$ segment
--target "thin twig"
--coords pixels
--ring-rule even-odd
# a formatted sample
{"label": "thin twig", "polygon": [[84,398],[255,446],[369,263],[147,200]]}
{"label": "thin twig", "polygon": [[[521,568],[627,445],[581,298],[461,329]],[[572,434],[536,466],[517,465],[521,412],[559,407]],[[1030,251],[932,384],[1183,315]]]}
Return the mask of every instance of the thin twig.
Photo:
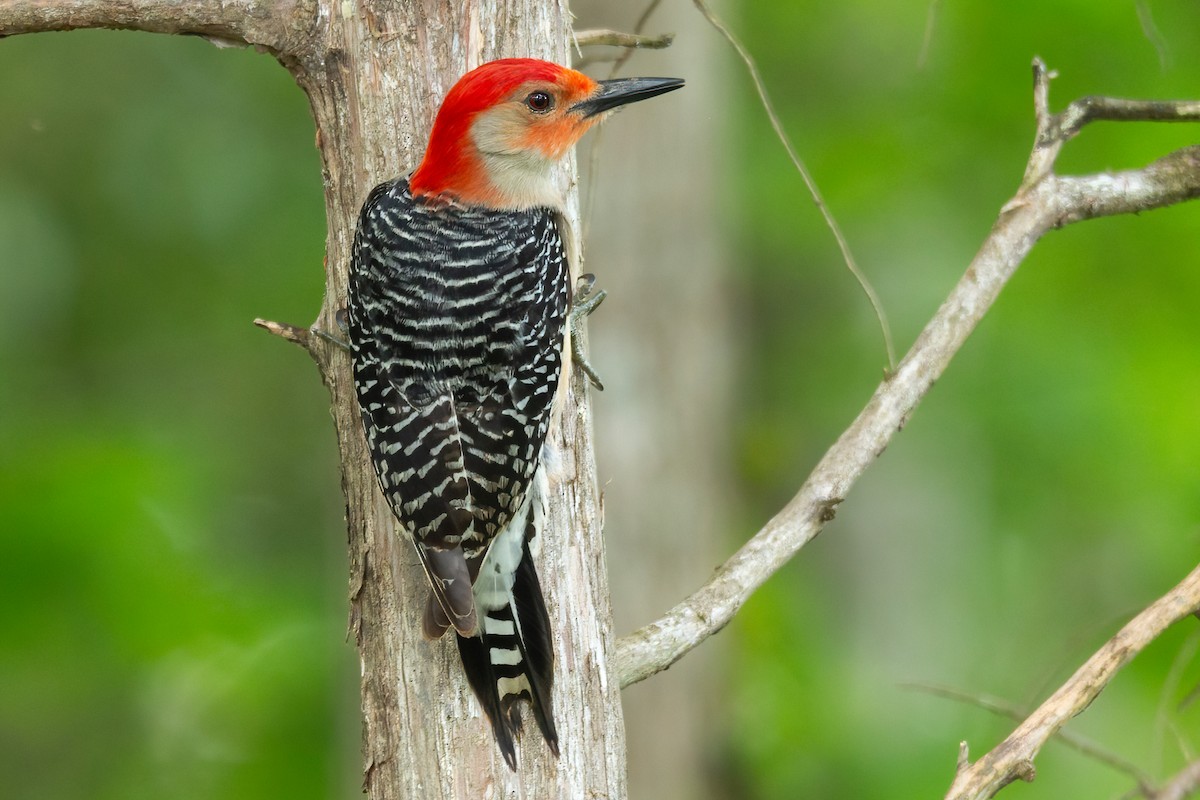
{"label": "thin twig", "polygon": [[1017,199],[1043,179],[1051,174],[1061,148],[1065,143],[1078,134],[1085,125],[1097,121],[1200,122],[1200,101],[1158,101],[1132,100],[1100,96],[1087,96],[1074,101],[1058,114],[1051,113],[1049,107],[1049,86],[1056,73],[1048,69],[1039,57],[1033,61],[1035,116],[1037,123],[1037,132],[1033,149]]}
{"label": "thin twig", "polygon": [[309,329],[288,324],[256,318],[254,324],[272,334],[280,337],[299,346],[308,351],[312,351],[311,333]]}
{"label": "thin twig", "polygon": [[[650,1],[634,25],[633,30],[634,34],[641,34],[644,30],[654,12],[656,11],[662,0],[650,0]],[[615,62],[608,77],[612,79],[633,55],[633,50],[625,50],[620,55]]]}
{"label": "thin twig", "polygon": [[[591,212],[594,205],[597,182],[594,178],[597,174],[603,136],[605,128],[600,127],[594,135],[585,172],[587,177],[587,191],[582,203],[582,237],[586,242],[590,228]],[[632,35],[637,36],[641,35],[651,16],[662,0],[651,0],[634,25]],[[620,69],[634,55],[635,49],[625,48],[614,61],[608,75],[609,79],[615,78]]]}
{"label": "thin twig", "polygon": [[1089,705],[1128,662],[1172,624],[1200,610],[1200,566],[1197,566],[1183,581],[1136,616],[1092,656],[1048,699],[1000,744],[976,762],[960,769],[945,800],[987,800],[1012,781],[1032,774],[1033,761],[1047,740]]}
{"label": "thin twig", "polygon": [[1179,706],[1181,710],[1186,708],[1194,702],[1198,698],[1200,698],[1200,684],[1195,685],[1189,692],[1180,702]]}
{"label": "thin twig", "polygon": [[1146,38],[1154,48],[1158,56],[1161,69],[1165,71],[1170,64],[1171,59],[1169,47],[1165,38],[1154,21],[1152,13],[1146,0],[1136,0],[1136,11],[1141,28]]}
{"label": "thin twig", "polygon": [[1179,772],[1169,780],[1153,795],[1152,800],[1182,800],[1200,793],[1200,759],[1189,763]]}
{"label": "thin twig", "polygon": [[927,63],[935,28],[941,5],[941,0],[931,0],[927,9],[926,22],[921,46],[918,54],[917,65],[917,70],[923,70]]}
{"label": "thin twig", "polygon": [[[1085,737],[1068,730],[1059,730],[1056,735],[1058,741],[1084,755],[1109,766],[1127,775],[1137,784],[1139,792],[1146,797],[1152,797],[1155,783],[1152,777],[1138,766]],[[1018,722],[1025,720],[1029,712],[998,698],[988,695],[967,693],[951,687],[920,683],[906,683],[901,687],[975,706]]]}
{"label": "thin twig", "polygon": [[769,97],[764,82],[750,53],[726,25],[713,13],[704,0],[693,0],[696,7],[706,19],[731,45],[745,64],[776,135],[802,179],[838,245],[847,268],[853,275],[866,295],[879,322],[885,346],[889,373],[895,370],[895,352],[889,324],[881,302],[871,284],[856,262],[851,252],[846,238],[808,170],[787,135]]}
{"label": "thin twig", "polygon": [[1051,136],[1074,137],[1085,124],[1096,121],[1143,121],[1166,122],[1200,122],[1200,101],[1148,101],[1096,96],[1090,96],[1074,101],[1054,119],[1058,130],[1049,132]]}
{"label": "thin twig", "polygon": [[[986,240],[962,277],[889,379],[882,382],[859,415],[818,463],[795,497],[716,571],[711,580],[656,621],[619,640],[615,661],[622,687],[637,682],[665,669],[729,622],[754,591],[821,531],[860,476],[881,454],[970,335],[1033,246],[1048,231],[1083,219],[1144,211],[1167,206],[1200,196],[1200,145],[1178,150],[1138,170],[1082,176],[1054,177],[1051,163],[1045,177],[1020,189],[1020,195],[1007,203]],[[1050,152],[1035,148],[1031,161]]]}
{"label": "thin twig", "polygon": [[574,34],[575,42],[578,47],[597,46],[605,46],[640,49],[661,49],[669,47],[674,42],[675,34],[668,33],[651,36],[605,29],[579,31]]}
{"label": "thin twig", "polygon": [[57,0],[53,2],[38,0],[4,0],[0,5],[0,36],[32,32],[57,31],[91,28],[127,29],[161,33],[202,35],[212,40],[260,47],[289,60],[299,57],[306,42],[289,36],[291,24],[311,12],[297,0],[193,0],[184,4],[174,0],[123,0],[117,3],[106,0]]}

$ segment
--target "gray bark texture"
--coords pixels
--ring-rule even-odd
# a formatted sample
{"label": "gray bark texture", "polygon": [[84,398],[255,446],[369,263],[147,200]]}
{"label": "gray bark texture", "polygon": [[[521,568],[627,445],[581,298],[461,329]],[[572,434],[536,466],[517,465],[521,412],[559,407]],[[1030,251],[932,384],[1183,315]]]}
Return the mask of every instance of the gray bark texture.
{"label": "gray bark texture", "polygon": [[[687,88],[671,97],[670,119],[681,122],[668,130],[649,108],[632,108],[585,139],[579,149],[586,267],[611,294],[593,318],[594,362],[606,386],[594,399],[598,434],[596,444],[616,631],[629,632],[647,623],[705,581],[730,549],[733,456],[727,439],[734,414],[731,390],[736,336],[729,315],[729,183],[723,171],[730,145],[726,116],[711,111],[731,106],[732,53],[689,3],[663,3],[647,18],[641,34],[675,34],[674,44],[663,50],[639,50],[619,69],[618,75],[666,75],[686,78]],[[715,637],[672,669],[669,679],[625,689],[630,797],[664,800],[700,800],[721,795],[719,754],[725,745],[729,715],[725,665],[727,636]],[[631,31],[648,5],[644,0],[575,0],[576,30],[610,27]],[[609,47],[584,47],[583,58],[613,57],[623,52]],[[611,64],[591,62],[585,69],[596,78],[608,77]]]}
{"label": "gray bark texture", "polygon": [[[510,772],[493,741],[490,728],[466,683],[454,643],[447,637],[433,643],[421,639],[419,619],[427,587],[409,541],[396,534],[394,517],[380,493],[365,449],[347,353],[307,330],[274,323],[260,324],[308,349],[330,391],[343,471],[350,561],[350,629],[361,660],[365,791],[372,800],[399,798],[625,798],[625,745],[618,682],[610,667],[613,643],[586,389],[576,382],[554,436],[564,455],[539,568],[552,620],[557,661],[554,701],[562,758],[554,758],[531,723],[519,750],[520,770]],[[310,100],[322,160],[328,227],[325,301],[313,329],[336,332],[335,314],[345,306],[348,264],[357,212],[373,185],[409,171],[419,158],[440,100],[458,77],[479,64],[501,57],[530,56],[566,63],[571,19],[564,0],[434,0],[337,3],[324,0],[11,0],[0,5],[0,34],[83,28],[118,28],[205,36],[220,44],[248,44],[271,53],[291,72]],[[577,224],[573,163],[562,178],[572,185],[567,214]]]}
{"label": "gray bark texture", "polygon": [[[554,487],[550,527],[539,568],[555,628],[556,676],[554,703],[562,754],[556,760],[533,729],[521,742],[518,773],[510,772],[493,742],[489,725],[467,687],[451,637],[432,643],[421,639],[417,619],[427,588],[409,542],[396,534],[394,517],[379,492],[366,453],[346,355],[322,345],[315,352],[331,392],[343,464],[351,563],[351,628],[362,660],[365,784],[370,798],[624,798],[625,790],[624,742],[618,683],[610,674],[611,624],[591,446],[591,415],[581,385],[574,386],[555,436],[565,457],[562,480]],[[329,233],[326,301],[317,325],[333,331],[333,315],[343,306],[354,215],[372,185],[414,167],[440,100],[461,73],[500,56],[527,55],[565,62],[570,19],[564,3],[521,0],[516,2],[380,4],[330,7],[326,43],[318,61],[296,75],[312,102],[324,160]]]}
{"label": "gray bark texture", "polygon": [[[1200,121],[1200,103],[1081,98],[1056,115],[1048,111],[1049,72],[1040,60],[1033,65],[1038,133],[1025,177],[962,278],[910,349],[791,501],[697,590],[662,616],[614,644],[587,391],[576,383],[553,438],[564,454],[539,570],[547,596],[557,657],[554,699],[562,756],[556,760],[532,729],[526,734],[518,772],[508,771],[462,675],[453,641],[424,642],[417,621],[426,582],[379,491],[366,453],[346,352],[306,329],[265,322],[262,326],[307,348],[332,395],[346,497],[350,561],[350,627],[361,659],[365,789],[372,800],[399,798],[547,798],[624,800],[628,791],[619,689],[665,670],[728,623],[753,591],[822,529],[862,473],[877,459],[990,307],[1034,244],[1047,232],[1084,219],[1149,210],[1200,197],[1200,146],[1183,147],[1137,170],[1060,177],[1053,169],[1061,146],[1094,120]],[[459,74],[493,58],[522,54],[565,62],[570,25],[565,0],[375,1],[271,0],[1,0],[0,35],[80,28],[129,28],[249,44],[271,53],[291,72],[310,99],[322,158],[328,222],[326,301],[313,328],[336,332],[335,315],[345,304],[347,269],[356,213],[372,185],[411,169],[421,150],[439,101]],[[651,565],[642,582],[669,582],[703,562],[688,536],[697,516],[666,507],[700,497],[712,466],[677,418],[661,414],[670,403],[643,400],[612,426],[636,424],[625,458],[648,463],[652,491],[638,518],[625,518],[629,559]],[[1031,777],[1032,760],[1048,736],[1091,702],[1120,666],[1170,624],[1200,608],[1200,580],[1195,573],[1129,624],[999,748],[971,764],[964,747],[950,797],[990,797],[1015,779]],[[638,312],[642,327],[629,326],[623,350],[643,375],[664,372],[689,400],[707,395],[708,371],[644,352],[645,341],[708,334],[718,293],[697,291],[713,278],[700,251],[691,251],[697,267],[666,282],[701,313],[676,319],[657,302]],[[657,242],[597,253],[594,270],[626,262],[640,282],[651,276],[664,241],[678,249],[705,231],[692,219],[674,234],[660,227]],[[650,218],[656,209],[685,201],[659,186],[628,197]],[[677,447],[694,466],[686,472],[660,454]],[[1196,780],[1187,770],[1171,783],[1183,793]],[[649,544],[658,535],[679,537],[657,553]],[[692,715],[702,700],[683,698],[676,707]],[[571,194],[567,214],[578,228],[577,198]],[[671,732],[645,746],[662,753]],[[634,142],[619,160],[644,157]],[[656,156],[643,170],[657,170],[667,159]],[[698,181],[711,164],[691,164]],[[723,418],[719,405],[698,415]],[[563,178],[573,183],[574,164]]]}

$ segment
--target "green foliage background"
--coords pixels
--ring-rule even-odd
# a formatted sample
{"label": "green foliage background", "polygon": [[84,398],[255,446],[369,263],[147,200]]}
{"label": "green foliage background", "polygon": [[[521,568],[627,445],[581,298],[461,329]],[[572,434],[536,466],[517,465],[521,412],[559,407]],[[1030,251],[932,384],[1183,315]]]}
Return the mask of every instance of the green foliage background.
{"label": "green foliage background", "polygon": [[[269,57],[192,40],[106,31],[12,37],[0,42],[0,780],[12,798],[355,798],[358,788],[356,663],[344,641],[345,561],[341,502],[326,394],[305,356],[250,327],[255,316],[307,323],[321,302],[324,223],[318,158],[304,96]],[[1200,254],[1200,208],[1193,204],[1141,216],[1090,222],[1047,236],[899,438],[842,507],[837,522],[755,597],[733,627],[726,740],[712,759],[716,797],[938,797],[948,784],[960,738],[981,754],[1012,726],[981,711],[899,688],[904,681],[943,683],[1032,705],[1060,682],[1127,617],[1183,577],[1200,553]],[[1186,0],[1134,3],[939,3],[924,63],[919,64],[929,4],[856,0],[840,3],[753,2],[727,14],[755,54],[786,124],[882,296],[903,351],[958,277],[1020,177],[1032,137],[1029,61],[1037,53],[1062,74],[1051,90],[1055,108],[1082,94],[1200,98],[1200,7]],[[885,365],[876,325],[768,125],[738,64],[729,58],[734,102],[688,124],[733,125],[727,200],[739,256],[729,267],[743,350],[738,419],[714,421],[736,432],[743,535],[779,507],[870,394]],[[1160,777],[1200,750],[1200,702],[1179,706],[1200,680],[1196,626],[1178,626],[1146,652],[1073,727]],[[1195,126],[1096,125],[1067,147],[1061,169],[1077,172],[1134,167],[1198,138]],[[1052,744],[1042,756],[1037,783],[1004,796],[1117,796],[1131,785],[1118,773]]]}

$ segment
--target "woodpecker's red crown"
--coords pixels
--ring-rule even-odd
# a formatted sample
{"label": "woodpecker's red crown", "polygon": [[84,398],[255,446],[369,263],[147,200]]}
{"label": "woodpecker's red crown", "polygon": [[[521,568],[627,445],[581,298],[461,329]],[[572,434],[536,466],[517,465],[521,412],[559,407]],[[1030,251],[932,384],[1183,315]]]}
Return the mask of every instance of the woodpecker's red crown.
{"label": "woodpecker's red crown", "polygon": [[682,87],[683,81],[675,79],[639,78],[598,82],[577,71],[536,59],[504,59],[487,63],[463,76],[447,95],[435,119],[425,157],[410,179],[410,190],[417,196],[443,195],[465,204],[501,208],[557,207],[562,199],[554,178],[553,167],[590,128],[616,107]]}

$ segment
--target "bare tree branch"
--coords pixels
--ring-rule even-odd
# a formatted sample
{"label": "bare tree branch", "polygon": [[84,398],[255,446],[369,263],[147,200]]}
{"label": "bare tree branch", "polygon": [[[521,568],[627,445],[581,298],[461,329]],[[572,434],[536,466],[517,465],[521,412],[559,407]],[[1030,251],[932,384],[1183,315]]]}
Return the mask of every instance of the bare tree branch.
{"label": "bare tree branch", "polygon": [[1033,151],[1030,157],[1021,189],[1014,200],[1019,200],[1025,190],[1034,188],[1042,178],[1052,174],[1061,147],[1091,121],[1127,121],[1188,122],[1200,121],[1200,101],[1145,101],[1093,96],[1077,99],[1059,114],[1051,114],[1049,107],[1049,83],[1056,76],[1039,58],[1033,61],[1035,114],[1037,129]]}
{"label": "bare tree branch", "polygon": [[705,18],[735,50],[747,69],[775,133],[804,183],[813,201],[835,239],[847,268],[859,284],[871,305],[879,324],[886,351],[888,371],[895,367],[895,353],[890,327],[882,303],[866,275],[858,265],[850,249],[848,242],[807,167],[798,154],[786,133],[770,99],[766,86],[750,53],[732,31],[712,10],[704,0],[693,0],[694,5]]}
{"label": "bare tree branch", "polygon": [[623,687],[662,671],[728,623],[754,590],[820,532],[863,472],[878,458],[997,298],[1001,290],[1040,237],[1049,230],[1088,218],[1155,209],[1200,196],[1200,146],[1185,147],[1143,168],[1123,172],[1070,177],[1055,176],[1052,165],[1062,144],[1084,125],[1095,119],[1195,119],[1198,103],[1144,103],[1091,97],[1073,104],[1059,116],[1050,115],[1047,108],[1049,74],[1039,59],[1034,64],[1038,134],[1025,179],[1014,198],[1005,205],[992,231],[962,277],[893,374],[881,383],[864,409],[819,462],[795,497],[720,568],[709,582],[658,620],[619,640],[616,663]]}
{"label": "bare tree branch", "polygon": [[26,33],[96,28],[123,29],[172,34],[194,34],[222,41],[263,47],[284,60],[297,55],[303,47],[311,46],[312,30],[317,18],[317,3],[313,0],[190,0],[186,3],[170,0],[8,0],[0,6],[0,36]]}
{"label": "bare tree branch", "polygon": [[1166,783],[1156,793],[1152,795],[1151,800],[1182,800],[1200,793],[1200,759],[1190,763]]}
{"label": "bare tree branch", "polygon": [[675,35],[671,33],[661,34],[656,36],[644,35],[637,33],[627,33],[606,29],[589,30],[579,31],[573,34],[574,42],[577,47],[594,46],[607,46],[627,48],[660,49],[668,47],[673,43]]}
{"label": "bare tree branch", "polygon": [[[1135,764],[1085,737],[1067,730],[1060,730],[1056,732],[1058,741],[1080,753],[1127,775],[1134,781],[1141,796],[1153,798],[1155,780]],[[1028,710],[1020,709],[1004,700],[987,695],[964,692],[950,687],[929,684],[913,683],[903,687],[975,706],[1021,723],[1029,714]]]}
{"label": "bare tree branch", "polygon": [[[1031,781],[1034,776],[1033,760],[1047,740],[1071,719],[1088,707],[1121,668],[1173,623],[1200,611],[1200,565],[1178,585],[1135,617],[1079,668],[1074,675],[1000,744],[973,765],[966,761],[966,742],[961,745],[959,766],[954,782],[946,796],[947,800],[985,800],[1016,779]],[[1186,772],[1171,781],[1171,785],[1194,786],[1193,777]],[[1165,787],[1155,797],[1164,797]]]}
{"label": "bare tree branch", "polygon": [[310,330],[290,324],[256,318],[254,324],[271,334],[278,336],[299,346],[311,353],[312,349],[311,334]]}
{"label": "bare tree branch", "polygon": [[[641,35],[650,18],[657,9],[661,3],[661,0],[650,0],[642,12],[635,24],[632,31],[634,35]],[[614,61],[609,77],[613,78],[635,52],[631,49],[625,49]],[[590,166],[594,168],[594,164]]]}

